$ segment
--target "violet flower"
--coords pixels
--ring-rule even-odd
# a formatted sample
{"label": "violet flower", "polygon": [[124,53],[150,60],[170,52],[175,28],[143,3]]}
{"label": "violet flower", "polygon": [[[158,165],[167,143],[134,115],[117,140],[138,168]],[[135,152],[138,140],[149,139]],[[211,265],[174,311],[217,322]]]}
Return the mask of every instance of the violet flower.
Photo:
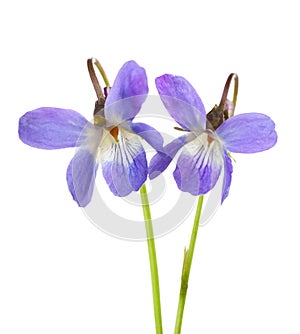
{"label": "violet flower", "polygon": [[[232,174],[232,164],[229,152],[240,153],[254,153],[269,149],[276,144],[277,138],[274,122],[266,115],[259,113],[247,113],[229,117],[227,109],[227,117],[224,118],[223,110],[216,107],[207,116],[203,103],[192,85],[183,77],[166,74],[156,79],[156,85],[162,101],[169,113],[181,127],[185,134],[171,142],[164,149],[164,153],[158,152],[150,162],[149,175],[151,180],[165,170],[180,149],[183,148],[178,157],[176,168],[173,175],[179,189],[194,195],[205,194],[214,187],[224,169],[221,202],[228,196]],[[232,104],[227,100],[223,107],[226,103],[232,113]]]}
{"label": "violet flower", "polygon": [[19,137],[24,143],[33,147],[44,149],[57,149],[71,147],[78,147],[76,152],[67,169],[67,183],[74,200],[82,207],[87,206],[92,197],[99,160],[101,162],[103,175],[111,191],[117,196],[125,196],[141,187],[147,178],[148,169],[145,151],[141,143],[140,138],[144,139],[153,147],[158,150],[162,149],[163,140],[160,134],[153,128],[143,123],[133,123],[132,121],[139,111],[148,94],[148,86],[145,70],[132,60],[122,66],[108,94],[103,95],[104,99],[99,99],[95,109],[94,124],[90,123],[76,111],[72,110],[47,107],[34,110],[26,113],[19,119]]}

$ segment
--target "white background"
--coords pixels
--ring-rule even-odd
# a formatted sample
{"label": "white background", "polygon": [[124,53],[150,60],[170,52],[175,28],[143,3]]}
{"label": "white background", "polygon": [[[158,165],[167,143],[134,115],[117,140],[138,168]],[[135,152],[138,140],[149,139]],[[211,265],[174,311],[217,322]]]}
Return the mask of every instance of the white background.
{"label": "white background", "polygon": [[[101,61],[112,81],[124,61],[134,59],[147,70],[151,91],[155,95],[154,78],[167,72],[184,76],[195,86],[208,110],[219,101],[225,79],[230,72],[238,72],[240,79],[240,90],[236,113],[262,112],[271,116],[276,123],[279,136],[278,144],[272,150],[252,155],[235,155],[234,173],[230,195],[209,224],[200,229],[193,263],[182,331],[186,334],[203,333],[300,333],[300,272],[299,165],[298,161],[299,101],[299,12],[296,1],[185,1],[35,1],[3,1],[0,6],[1,51],[0,56],[1,169],[0,180],[1,201],[0,250],[0,332],[4,334],[21,333],[106,333],[155,333],[154,326],[147,247],[144,242],[128,242],[111,237],[94,227],[72,200],[66,185],[65,172],[74,150],[44,151],[31,148],[18,141],[18,118],[27,111],[42,106],[55,106],[75,109],[90,119],[95,98],[86,68],[86,59],[95,56]],[[176,310],[183,250],[188,243],[193,216],[175,231],[157,240],[157,251],[160,273],[164,333],[172,333]]]}

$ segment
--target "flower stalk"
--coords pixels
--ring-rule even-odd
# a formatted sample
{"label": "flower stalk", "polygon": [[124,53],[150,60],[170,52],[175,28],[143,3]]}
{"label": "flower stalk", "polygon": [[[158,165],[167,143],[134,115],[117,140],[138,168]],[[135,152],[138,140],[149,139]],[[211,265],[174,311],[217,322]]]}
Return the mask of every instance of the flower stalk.
{"label": "flower stalk", "polygon": [[228,77],[224,87],[223,93],[219,104],[219,109],[224,110],[226,110],[225,109],[227,98],[231,84],[231,83],[234,78],[234,88],[232,101],[233,107],[233,112],[234,110],[236,105],[238,92],[238,83],[239,83],[238,79],[238,75],[235,73],[231,73]]}
{"label": "flower stalk", "polygon": [[91,58],[87,60],[87,65],[90,77],[96,93],[99,102],[101,99],[105,99],[102,88],[98,80],[94,68],[95,65],[99,71],[106,86],[106,87],[110,87],[110,84],[107,76],[102,66],[98,60],[99,59],[93,58]]}
{"label": "flower stalk", "polygon": [[157,334],[163,334],[161,312],[160,293],[159,280],[157,264],[155,244],[153,229],[150,209],[148,197],[146,188],[145,183],[140,189],[140,194],[142,205],[145,223],[146,232],[147,238],[148,250],[150,265],[152,288],[153,300],[156,331]]}
{"label": "flower stalk", "polygon": [[184,250],[184,257],[182,270],[181,283],[177,313],[174,334],[181,334],[181,329],[184,310],[187,293],[188,288],[188,284],[190,273],[194,252],[198,231],[203,202],[204,196],[202,195],[198,197],[198,202],[194,222],[194,223],[189,246],[188,250]]}

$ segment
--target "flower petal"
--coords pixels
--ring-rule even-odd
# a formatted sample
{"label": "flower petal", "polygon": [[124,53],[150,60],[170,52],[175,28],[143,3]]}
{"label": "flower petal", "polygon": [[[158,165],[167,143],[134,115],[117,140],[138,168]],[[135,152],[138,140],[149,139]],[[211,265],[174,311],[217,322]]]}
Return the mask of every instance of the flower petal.
{"label": "flower petal", "polygon": [[108,133],[105,135],[101,144],[101,160],[103,175],[110,189],[114,195],[123,197],[129,194],[133,191],[137,191],[143,184],[146,180],[147,176],[147,163],[145,151],[138,138],[135,134],[129,133],[122,129],[120,130],[118,142]]}
{"label": "flower petal", "polygon": [[134,61],[129,61],[124,64],[120,70],[111,89],[110,90],[105,103],[105,117],[109,125],[119,125],[121,121],[132,120],[139,111],[148,94],[148,89],[147,78],[145,70]]}
{"label": "flower petal", "polygon": [[76,152],[67,169],[67,180],[69,189],[74,199],[78,204],[79,206],[84,207],[89,204],[93,194],[94,185],[98,166],[98,155],[99,147],[103,134],[103,128],[94,125],[88,122],[87,125],[82,131],[78,141],[82,144]]}
{"label": "flower petal", "polygon": [[163,138],[159,132],[157,130],[150,126],[146,124],[141,122],[137,123],[133,123],[131,121],[129,125],[131,130],[132,131],[141,137],[145,140],[157,151],[163,151]]}
{"label": "flower petal", "polygon": [[184,145],[196,137],[191,133],[189,133],[177,138],[168,144],[164,147],[164,152],[159,152],[153,156],[153,157],[150,162],[149,167],[149,179],[153,179],[161,174],[169,165],[174,158],[177,153]]}
{"label": "flower petal", "polygon": [[226,198],[228,196],[231,183],[233,167],[232,164],[231,159],[226,151],[225,150],[223,154],[224,162],[224,175],[222,192],[221,205]]}
{"label": "flower petal", "polygon": [[246,114],[241,114],[228,119],[216,130],[217,135],[223,140],[228,150],[237,153],[253,153],[263,151],[269,149],[275,145],[277,141],[277,135],[275,131],[275,125],[271,118],[266,115],[258,113],[248,113]]}
{"label": "flower petal", "polygon": [[160,96],[166,108],[170,114],[176,121],[179,124],[186,130],[195,131],[199,131],[199,129],[205,129],[206,119],[206,114],[204,106],[199,96],[191,84],[183,77],[166,74],[156,79],[156,86]]}
{"label": "flower petal", "polygon": [[202,134],[193,141],[186,145],[177,162],[177,165],[173,175],[179,189],[183,191],[191,193],[193,195],[205,194],[214,187],[219,177],[224,164],[223,159],[223,151],[219,143],[214,139],[209,145],[207,139],[207,134]]}
{"label": "flower petal", "polygon": [[21,117],[19,121],[19,137],[24,143],[33,147],[44,149],[56,149],[70,147],[74,147],[78,145],[77,142],[81,132],[87,123],[87,120],[77,112],[72,110],[46,107],[28,112]]}
{"label": "flower petal", "polygon": [[94,188],[95,181],[98,165],[93,154],[89,150],[83,149],[79,149],[71,161],[68,167],[67,172],[67,181],[69,189],[74,199],[80,207],[84,207],[88,205],[92,197]]}

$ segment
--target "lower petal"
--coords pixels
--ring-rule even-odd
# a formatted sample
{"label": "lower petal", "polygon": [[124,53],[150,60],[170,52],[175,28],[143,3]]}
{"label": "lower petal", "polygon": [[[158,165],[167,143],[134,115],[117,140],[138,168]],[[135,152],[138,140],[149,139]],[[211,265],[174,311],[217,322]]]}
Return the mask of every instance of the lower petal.
{"label": "lower petal", "polygon": [[94,126],[89,123],[82,132],[79,138],[81,145],[76,152],[67,169],[67,180],[69,189],[74,199],[80,207],[84,207],[89,204],[92,197],[98,165],[97,154],[98,156],[98,150],[104,131],[101,127]]}
{"label": "lower petal", "polygon": [[222,151],[219,143],[215,140],[209,143],[207,140],[207,134],[202,134],[193,141],[186,145],[177,162],[177,165],[173,175],[179,189],[183,191],[188,192],[193,195],[197,195],[204,194],[211,190],[215,185],[219,177],[224,164],[223,160]]}
{"label": "lower petal", "polygon": [[227,197],[228,196],[231,183],[233,167],[232,164],[231,159],[226,151],[224,151],[224,177],[223,181],[222,194],[221,203],[223,203],[223,202]]}
{"label": "lower petal", "polygon": [[159,152],[156,154],[154,156],[151,160],[149,166],[149,179],[153,179],[161,174],[169,165],[174,158],[178,151],[186,144],[190,141],[196,137],[191,133],[189,133],[177,138],[168,144],[164,147],[164,152]]}
{"label": "lower petal", "polygon": [[146,180],[147,176],[147,164],[146,155],[144,150],[137,135],[128,132],[121,129],[119,134],[118,143],[108,132],[105,136],[101,145],[101,160],[103,175],[110,189],[114,195],[122,197],[140,189],[140,188]]}
{"label": "lower petal", "polygon": [[93,193],[96,175],[98,166],[95,159],[94,155],[88,150],[84,149],[79,149],[71,161],[68,167],[67,172],[67,181],[69,189],[74,199],[80,207],[84,207],[88,205],[92,197]]}

